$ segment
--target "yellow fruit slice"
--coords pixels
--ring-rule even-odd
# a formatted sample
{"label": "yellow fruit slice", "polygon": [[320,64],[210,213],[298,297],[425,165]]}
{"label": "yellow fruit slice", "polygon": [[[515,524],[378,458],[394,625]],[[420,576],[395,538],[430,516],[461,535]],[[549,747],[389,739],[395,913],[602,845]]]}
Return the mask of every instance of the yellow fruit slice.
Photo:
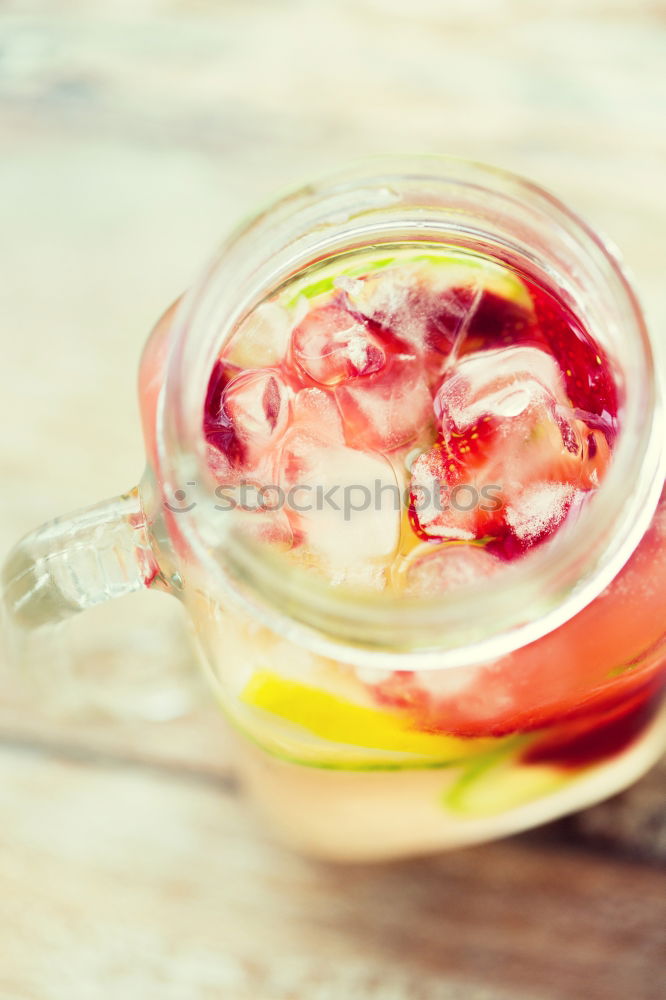
{"label": "yellow fruit slice", "polygon": [[[261,712],[261,718],[245,719],[242,725],[252,724],[253,736],[267,749],[299,761],[328,767],[355,768],[387,766],[441,766],[494,750],[505,741],[494,739],[465,739],[418,731],[406,713],[379,709],[354,702],[326,690],[286,678],[269,671],[256,672],[241,694],[241,702]],[[390,756],[380,758],[374,751],[381,751]]]}

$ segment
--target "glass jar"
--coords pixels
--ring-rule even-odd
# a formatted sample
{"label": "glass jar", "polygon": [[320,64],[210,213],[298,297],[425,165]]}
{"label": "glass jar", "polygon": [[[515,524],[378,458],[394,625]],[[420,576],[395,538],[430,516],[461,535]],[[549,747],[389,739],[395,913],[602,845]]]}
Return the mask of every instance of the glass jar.
{"label": "glass jar", "polygon": [[[626,787],[659,757],[666,739],[666,711],[661,703],[666,675],[666,523],[664,418],[650,343],[641,312],[612,249],[557,200],[521,178],[478,164],[434,157],[378,160],[289,194],[235,231],[198,282],[157,322],[144,351],[138,382],[148,465],[140,486],[121,497],[40,528],[17,545],[4,568],[4,600],[16,628],[30,629],[139,588],[160,588],[179,598],[188,610],[212,689],[237,735],[239,768],[254,800],[275,831],[306,852],[333,858],[375,859],[435,850],[505,835],[578,809]],[[434,599],[351,593],[316,579],[247,535],[238,517],[223,517],[201,425],[208,378],[221,346],[270,293],[311,265],[347,251],[422,242],[472,250],[532,275],[557,291],[613,360],[622,393],[621,429],[607,475],[577,521],[515,565],[500,586],[491,579]],[[413,711],[417,700],[438,706],[426,719]]]}

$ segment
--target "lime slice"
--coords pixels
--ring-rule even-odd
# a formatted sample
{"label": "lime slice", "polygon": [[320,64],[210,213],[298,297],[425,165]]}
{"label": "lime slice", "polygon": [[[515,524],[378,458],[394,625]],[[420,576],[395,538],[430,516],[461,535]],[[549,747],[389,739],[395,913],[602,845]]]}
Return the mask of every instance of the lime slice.
{"label": "lime slice", "polygon": [[394,257],[373,258],[367,259],[361,264],[357,264],[344,267],[340,267],[338,262],[320,269],[324,271],[324,275],[313,281],[303,280],[291,285],[289,289],[289,297],[284,303],[285,308],[289,309],[293,308],[300,297],[311,299],[333,290],[335,281],[339,276],[359,277],[367,273],[387,267],[396,261]]}
{"label": "lime slice", "polygon": [[324,689],[282,677],[270,671],[260,671],[254,674],[240,696],[241,702],[255,711],[237,720],[247,732],[268,751],[301,763],[328,768],[359,769],[448,766],[478,755],[494,751],[506,741],[495,739],[465,739],[417,730],[407,713],[380,709],[352,701]]}
{"label": "lime slice", "polygon": [[[512,753],[508,758],[506,752],[473,763],[447,792],[443,804],[449,809],[470,818],[493,816],[521,806],[553,793],[569,781],[572,776],[559,768],[543,765],[520,765]],[[522,746],[523,740],[513,741],[512,749]]]}
{"label": "lime slice", "polygon": [[448,268],[451,276],[447,278],[447,285],[458,281],[464,286],[475,274],[480,279],[480,283],[485,290],[525,308],[529,312],[533,312],[533,304],[528,290],[518,274],[508,267],[501,265],[486,257],[466,255],[450,256],[441,254],[421,254],[410,259],[415,263],[424,263],[435,268]]}
{"label": "lime slice", "polygon": [[[343,276],[350,278],[368,275],[394,265],[399,273],[401,268],[411,269],[414,276],[431,282],[441,290],[458,285],[479,284],[486,290],[515,303],[531,313],[533,307],[531,298],[525,284],[514,271],[486,257],[469,254],[454,246],[442,244],[428,252],[410,252],[405,248],[397,248],[394,256],[372,256],[372,251],[362,254],[360,262],[356,254],[344,254],[330,260],[318,263],[289,285],[280,303],[289,311],[303,297],[309,300],[326,295],[333,291],[336,279]],[[344,260],[348,255],[354,261],[345,265]]]}

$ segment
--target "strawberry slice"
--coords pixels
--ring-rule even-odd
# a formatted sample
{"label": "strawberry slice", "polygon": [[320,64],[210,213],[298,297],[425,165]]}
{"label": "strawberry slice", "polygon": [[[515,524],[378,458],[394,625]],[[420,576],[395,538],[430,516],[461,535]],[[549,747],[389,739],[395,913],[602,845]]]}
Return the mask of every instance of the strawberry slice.
{"label": "strawberry slice", "polygon": [[539,347],[553,356],[561,370],[567,395],[573,407],[598,418],[595,424],[603,430],[611,443],[617,432],[618,393],[610,362],[602,348],[594,341],[564,302],[557,299],[538,284],[523,279],[523,286],[528,295],[528,303],[503,296],[485,287],[467,322],[464,340],[460,347],[461,354],[502,347],[528,345]]}
{"label": "strawberry slice", "polygon": [[[480,489],[473,480],[474,467],[480,468],[484,445],[495,435],[495,427],[470,442],[470,461],[467,467],[456,459],[456,451],[447,449],[442,441],[420,454],[413,464],[411,470],[409,520],[413,530],[423,541],[473,540],[498,533],[502,530],[500,484],[483,483],[484,502],[482,510]],[[481,425],[489,429],[489,424]]]}
{"label": "strawberry slice", "polygon": [[663,684],[653,683],[627,699],[622,698],[597,714],[587,714],[556,726],[553,731],[547,731],[523,752],[522,761],[528,764],[554,764],[562,768],[579,768],[619,754],[632,742],[653,719],[662,703]]}
{"label": "strawberry slice", "polygon": [[478,300],[466,326],[464,342],[460,352],[469,353],[479,350],[542,343],[533,309],[523,301],[505,297],[488,289],[484,289]]}
{"label": "strawberry slice", "polygon": [[245,457],[245,449],[234,425],[223,413],[223,396],[227,386],[241,372],[238,367],[230,364],[223,359],[218,359],[215,363],[210,375],[204,407],[204,434],[208,443],[224,455],[233,467],[243,465]]}
{"label": "strawberry slice", "polygon": [[530,284],[529,288],[534,305],[537,324],[541,335],[563,373],[567,394],[575,408],[599,416],[601,424],[612,439],[617,431],[618,395],[609,360],[599,345],[593,341],[570,310],[560,301],[535,284]]}
{"label": "strawberry slice", "polygon": [[569,409],[558,366],[549,355],[535,347],[513,347],[465,355],[444,379],[435,396],[434,408],[439,427],[439,438],[434,447],[421,454],[412,466],[410,519],[420,538],[433,540],[456,539],[478,540],[492,535],[492,551],[511,559],[547,538],[560,525],[585,491],[597,484],[608,460],[608,447],[602,434],[590,431]]}

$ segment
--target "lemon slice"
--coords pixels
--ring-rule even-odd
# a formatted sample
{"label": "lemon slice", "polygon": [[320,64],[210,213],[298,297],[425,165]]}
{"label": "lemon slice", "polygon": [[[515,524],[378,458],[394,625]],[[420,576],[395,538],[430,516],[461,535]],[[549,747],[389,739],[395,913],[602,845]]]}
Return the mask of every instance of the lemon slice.
{"label": "lemon slice", "polygon": [[356,769],[447,766],[477,755],[494,751],[506,741],[494,739],[465,739],[417,730],[407,713],[380,709],[354,702],[329,691],[280,676],[270,671],[260,671],[254,674],[240,696],[241,702],[255,710],[250,717],[247,712],[239,723],[267,750],[289,759],[314,766]]}

